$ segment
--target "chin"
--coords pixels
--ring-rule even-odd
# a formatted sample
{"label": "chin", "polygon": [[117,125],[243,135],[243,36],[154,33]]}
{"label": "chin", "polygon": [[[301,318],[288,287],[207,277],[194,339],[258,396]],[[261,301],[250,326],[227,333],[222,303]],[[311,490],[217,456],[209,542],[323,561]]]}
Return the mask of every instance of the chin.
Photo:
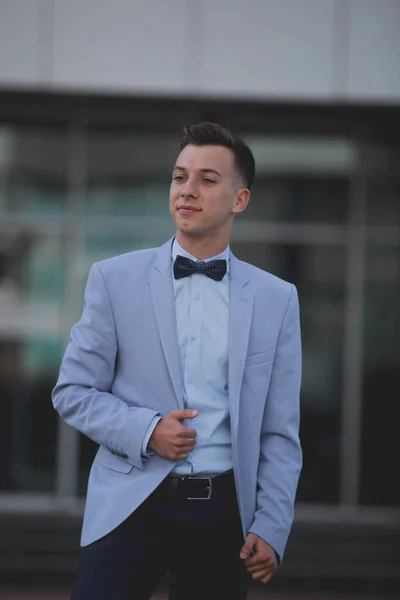
{"label": "chin", "polygon": [[180,234],[188,236],[198,237],[202,235],[202,232],[192,227],[178,226],[177,225],[177,230]]}

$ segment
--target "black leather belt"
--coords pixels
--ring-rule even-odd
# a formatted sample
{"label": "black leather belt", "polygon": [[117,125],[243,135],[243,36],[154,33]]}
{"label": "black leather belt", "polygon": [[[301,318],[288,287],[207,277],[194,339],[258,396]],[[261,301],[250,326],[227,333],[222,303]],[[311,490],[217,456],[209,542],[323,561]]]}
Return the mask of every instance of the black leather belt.
{"label": "black leather belt", "polygon": [[235,491],[233,470],[213,477],[203,476],[180,476],[172,475],[167,477],[161,484],[163,488],[168,490],[169,494],[178,498],[191,501],[194,500],[210,500],[212,496]]}

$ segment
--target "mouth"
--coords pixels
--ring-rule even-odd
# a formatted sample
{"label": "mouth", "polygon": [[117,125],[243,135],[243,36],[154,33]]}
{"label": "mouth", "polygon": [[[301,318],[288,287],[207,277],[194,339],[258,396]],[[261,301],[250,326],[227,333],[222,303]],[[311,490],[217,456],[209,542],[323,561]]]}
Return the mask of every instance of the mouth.
{"label": "mouth", "polygon": [[179,205],[181,206],[177,206],[177,211],[182,214],[188,215],[190,214],[194,214],[201,211],[202,210],[189,205]]}

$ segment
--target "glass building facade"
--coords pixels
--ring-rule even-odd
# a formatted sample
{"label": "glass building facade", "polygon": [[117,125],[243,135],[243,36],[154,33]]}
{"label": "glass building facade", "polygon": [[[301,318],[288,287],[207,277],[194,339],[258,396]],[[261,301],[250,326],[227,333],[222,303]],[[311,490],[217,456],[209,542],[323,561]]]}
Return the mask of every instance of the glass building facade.
{"label": "glass building facade", "polygon": [[296,284],[299,290],[303,341],[303,367],[301,435],[304,452],[304,466],[298,490],[298,508],[325,506],[334,511],[341,507],[394,509],[400,505],[400,494],[395,474],[398,470],[396,407],[400,388],[400,158],[398,130],[400,112],[393,109],[359,109],[183,101],[5,94],[0,95],[0,510],[17,502],[45,502],[65,508],[82,505],[90,465],[96,449],[95,444],[61,422],[53,408],[50,396],[72,324],[80,317],[86,276],[92,263],[123,252],[162,244],[175,232],[167,209],[171,168],[179,150],[179,130],[185,123],[213,119],[235,130],[253,147],[258,171],[250,205],[235,223],[231,248],[237,256]]}

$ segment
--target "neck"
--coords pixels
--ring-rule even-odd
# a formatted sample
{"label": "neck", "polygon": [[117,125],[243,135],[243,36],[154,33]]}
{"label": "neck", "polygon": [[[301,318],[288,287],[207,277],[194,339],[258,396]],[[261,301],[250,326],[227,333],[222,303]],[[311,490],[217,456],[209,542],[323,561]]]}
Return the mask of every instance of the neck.
{"label": "neck", "polygon": [[187,236],[178,231],[176,234],[176,239],[180,246],[198,260],[204,260],[221,254],[227,247],[229,243],[229,239],[224,239],[196,238],[191,236]]}

